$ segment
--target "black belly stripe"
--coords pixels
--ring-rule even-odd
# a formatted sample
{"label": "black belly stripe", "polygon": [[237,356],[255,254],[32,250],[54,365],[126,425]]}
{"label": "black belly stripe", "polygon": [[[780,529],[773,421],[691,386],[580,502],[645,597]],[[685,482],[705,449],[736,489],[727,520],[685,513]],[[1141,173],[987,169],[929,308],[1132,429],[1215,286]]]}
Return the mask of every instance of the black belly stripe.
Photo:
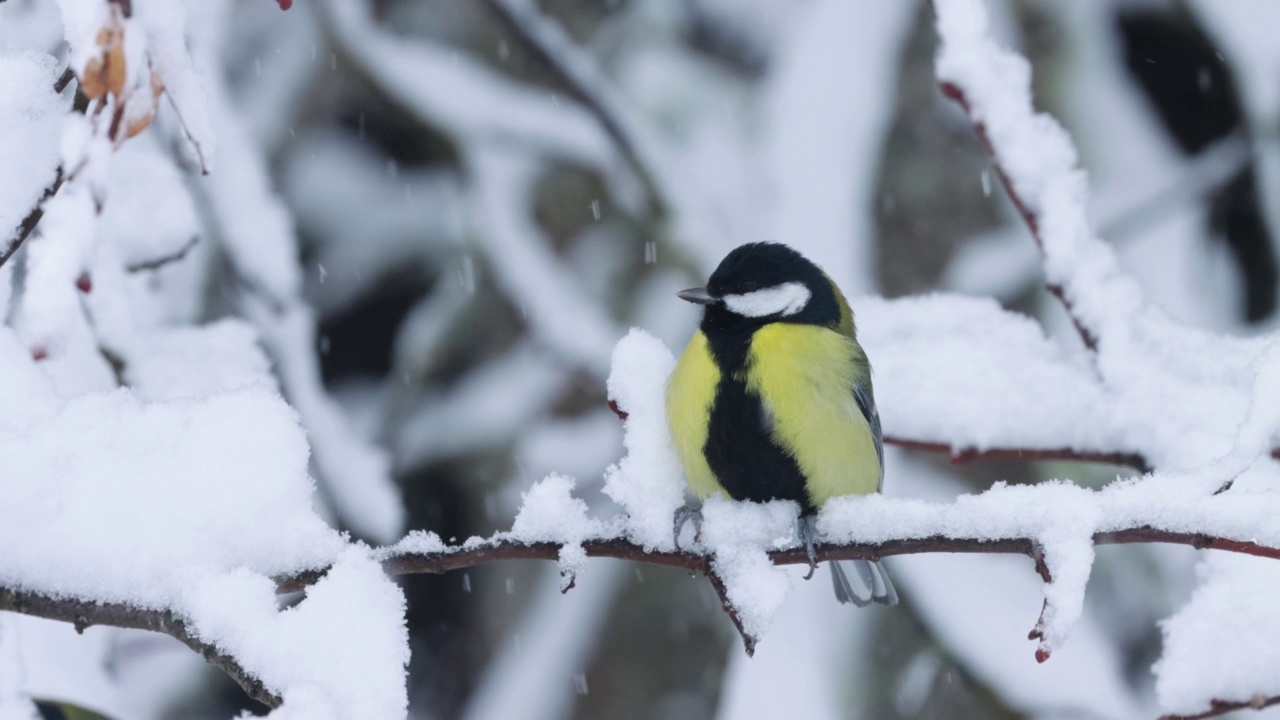
{"label": "black belly stripe", "polygon": [[763,411],[759,397],[749,392],[744,383],[726,374],[721,378],[711,412],[707,439],[704,452],[710,468],[731,499],[761,502],[778,499],[797,501],[805,514],[811,514],[817,510],[810,502],[801,470],[793,457],[773,441],[763,423]]}

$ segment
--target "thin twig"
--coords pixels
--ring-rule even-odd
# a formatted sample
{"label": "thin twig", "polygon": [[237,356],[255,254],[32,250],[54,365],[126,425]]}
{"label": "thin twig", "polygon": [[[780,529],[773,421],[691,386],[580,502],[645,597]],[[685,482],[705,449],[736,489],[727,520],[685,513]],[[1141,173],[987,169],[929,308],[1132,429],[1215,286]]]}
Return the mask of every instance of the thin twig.
{"label": "thin twig", "polygon": [[1131,467],[1143,474],[1153,469],[1144,456],[1138,453],[1123,452],[1079,451],[1069,448],[1021,448],[1011,447],[979,449],[970,447],[958,449],[947,443],[932,442],[898,437],[886,436],[883,442],[912,450],[949,454],[952,462],[957,464],[990,459],[1037,460],[1048,460],[1114,464]]}
{"label": "thin twig", "polygon": [[[71,597],[55,597],[0,587],[0,609],[74,624],[80,630],[95,624],[149,630],[171,635],[229,674],[250,696],[272,708],[282,702],[228,654],[193,636],[183,619],[172,611],[140,608],[120,603],[104,603]],[[425,553],[384,551],[383,569],[390,575],[438,574],[504,560],[558,560],[562,545],[554,542],[525,543],[500,537],[492,540]],[[901,538],[878,543],[820,544],[814,548],[817,560],[878,560],[890,556],[929,553],[984,553],[1023,554],[1035,560],[1037,544],[1032,538],[977,539],[936,536],[924,538]],[[716,577],[707,554],[692,550],[650,550],[623,538],[587,540],[581,544],[587,556],[615,558],[680,568],[708,576],[742,637],[749,655],[754,649],[754,640],[745,631],[727,596],[722,580]],[[1202,549],[1215,549],[1280,560],[1280,547],[1193,533],[1174,532],[1145,526],[1094,534],[1095,545],[1150,543],[1180,544]],[[302,591],[327,574],[327,568],[307,571],[277,579],[277,590],[282,593]],[[805,548],[797,547],[768,552],[775,565],[794,565],[810,563]]]}
{"label": "thin twig", "polygon": [[185,258],[189,251],[199,243],[199,236],[193,236],[180,248],[174,252],[144,261],[125,266],[128,273],[157,270],[165,266],[179,261]]}
{"label": "thin twig", "polygon": [[[814,548],[818,561],[843,560],[879,560],[888,556],[930,553],[993,553],[1026,555],[1034,561],[1036,570],[1046,584],[1052,580],[1038,542],[1030,538],[983,539],[934,536],[925,538],[903,538],[877,543],[819,544]],[[390,575],[437,574],[503,560],[559,559],[561,545],[553,542],[526,543],[502,538],[461,547],[454,546],[438,552],[392,554],[383,561],[384,570]],[[753,655],[757,639],[747,632],[736,609],[728,599],[726,587],[711,567],[711,557],[693,550],[675,551],[650,550],[624,539],[610,538],[581,543],[588,557],[606,557],[676,567],[705,575],[716,591],[728,616],[738,631],[748,655]],[[1179,533],[1144,526],[1093,535],[1094,545],[1158,543],[1187,545],[1199,549],[1214,549],[1280,559],[1280,548],[1194,533]],[[808,564],[811,560],[803,547],[768,552],[770,560],[776,565]],[[280,592],[299,591],[323,575],[322,569],[277,580]],[[1031,634],[1031,639],[1039,639],[1043,621],[1043,607],[1041,616]],[[1050,657],[1043,645],[1036,652],[1036,659],[1042,663]]]}
{"label": "thin twig", "polygon": [[[982,121],[973,118],[969,101],[962,88],[951,82],[941,82],[940,87],[943,94],[957,103],[971,119],[974,128],[992,161],[997,174],[1009,198],[1020,214],[1039,247],[1043,250],[1044,246],[1040,233],[1038,218],[1017,191],[1005,170]],[[1076,328],[1084,344],[1091,350],[1097,351],[1097,337],[1086,325],[1075,311],[1074,307],[1061,285],[1053,282],[1046,282],[1046,289],[1061,302]]]}
{"label": "thin twig", "polygon": [[[438,574],[503,560],[558,559],[561,545],[553,542],[526,543],[504,538],[426,553],[388,553],[382,565],[389,575]],[[816,560],[878,560],[890,556],[932,553],[977,553],[1022,554],[1035,560],[1036,544],[1033,538],[980,539],[932,536],[924,538],[900,538],[877,543],[819,544],[815,546]],[[1144,544],[1149,543],[1185,545],[1199,549],[1214,549],[1280,560],[1280,547],[1195,533],[1169,531],[1147,526],[1096,533],[1092,538],[1095,545]],[[622,537],[583,541],[583,548],[587,556],[630,560],[685,569],[694,572],[705,572],[707,555],[693,550],[649,550]],[[768,552],[774,565],[809,564],[805,548],[797,547]],[[316,581],[325,571],[314,571],[278,580],[281,592],[297,591]]]}
{"label": "thin twig", "polygon": [[710,560],[707,560],[703,572],[717,594],[726,613],[738,632],[743,642],[745,652],[748,657],[753,657],[758,639],[746,630],[742,622],[740,615],[728,597],[728,590],[720,576],[712,569]]}
{"label": "thin twig", "polygon": [[[582,105],[599,122],[601,127],[616,145],[645,189],[650,205],[649,212],[658,218],[668,217],[672,202],[665,196],[663,187],[642,151],[639,142],[627,128],[622,114],[608,98],[601,97],[581,68],[572,66],[532,24],[540,18],[523,17],[524,11],[507,0],[486,0],[486,4],[506,29],[543,63],[572,98]],[[528,12],[537,12],[535,7]]]}
{"label": "thin twig", "polygon": [[34,207],[19,225],[17,233],[5,248],[0,253],[0,268],[21,248],[27,238],[43,217],[45,203],[56,194],[63,184],[65,177],[63,169],[60,165],[56,171],[54,179],[46,188]]}
{"label": "thin twig", "polygon": [[281,705],[281,698],[269,690],[230,655],[196,637],[183,619],[172,611],[140,608],[121,603],[105,603],[66,597],[56,598],[36,593],[0,587],[0,610],[71,623],[80,632],[91,626],[102,625],[159,632],[175,638],[202,656],[211,664],[224,671],[254,699],[271,708]]}
{"label": "thin twig", "polygon": [[1269,697],[1259,694],[1247,701],[1227,701],[1215,699],[1209,702],[1210,710],[1194,715],[1180,715],[1170,714],[1162,716],[1159,720],[1203,720],[1209,718],[1218,717],[1234,711],[1247,709],[1260,710],[1267,707],[1280,704],[1280,696],[1273,696]]}
{"label": "thin twig", "polygon": [[54,92],[57,94],[61,94],[70,83],[77,78],[73,68],[67,67],[53,86]]}

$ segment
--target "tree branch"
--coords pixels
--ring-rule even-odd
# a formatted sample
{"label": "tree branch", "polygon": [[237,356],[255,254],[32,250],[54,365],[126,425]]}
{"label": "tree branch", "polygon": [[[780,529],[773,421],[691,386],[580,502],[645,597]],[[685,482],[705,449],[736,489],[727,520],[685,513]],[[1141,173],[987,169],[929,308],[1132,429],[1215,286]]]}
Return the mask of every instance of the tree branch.
{"label": "tree branch", "polygon": [[952,462],[958,464],[990,459],[1039,460],[1052,460],[1114,464],[1131,467],[1144,474],[1154,469],[1140,453],[1079,451],[1069,448],[1036,449],[1030,448],[990,448],[982,450],[971,448],[956,449],[948,443],[931,442],[899,437],[885,436],[883,442],[912,450],[949,454]]}
{"label": "tree branch", "polygon": [[55,195],[64,183],[65,175],[62,167],[58,167],[53,181],[48,185],[35,206],[19,225],[17,233],[4,249],[0,251],[0,268],[4,265],[20,248],[42,218],[44,213],[44,204]]}
{"label": "tree branch", "polygon": [[[232,677],[252,697],[268,707],[278,707],[282,701],[232,657],[194,636],[183,619],[173,611],[141,608],[121,603],[104,603],[70,597],[55,597],[0,586],[0,609],[70,623],[80,630],[95,624],[162,632],[179,640]],[[383,568],[389,575],[438,574],[504,560],[559,560],[562,544],[554,542],[525,542],[498,536],[490,540],[428,552],[399,552],[389,548],[383,551]],[[1042,578],[1048,575],[1033,538],[978,539],[934,536],[923,538],[899,538],[878,543],[818,544],[815,548],[817,560],[878,560],[891,556],[930,553],[992,553],[1025,555],[1035,561]],[[711,569],[711,555],[699,550],[649,550],[624,538],[612,537],[583,541],[582,546],[587,556],[613,558],[679,568],[707,576],[743,640],[748,655],[754,651],[755,639],[746,633],[722,582]],[[1153,543],[1174,544],[1280,559],[1280,548],[1199,533],[1176,532],[1145,526],[1094,534],[1094,545]],[[300,592],[325,576],[328,568],[301,572],[277,579],[278,593]],[[796,546],[767,553],[775,565],[798,565],[810,562],[804,548]],[[1253,705],[1215,701],[1214,708],[1236,709]],[[1192,720],[1171,715],[1169,720]],[[1268,699],[1266,705],[1279,701]]]}
{"label": "tree branch", "polygon": [[1202,720],[1209,718],[1218,717],[1234,711],[1247,709],[1260,710],[1270,706],[1280,704],[1280,696],[1269,697],[1259,694],[1247,701],[1235,701],[1213,700],[1209,701],[1210,709],[1204,712],[1193,715],[1180,715],[1170,714],[1162,716],[1159,720]]}
{"label": "tree branch", "polygon": [[[1009,198],[1016,208],[1042,251],[1044,247],[1039,228],[1038,218],[1018,193],[1001,162],[982,121],[973,118],[970,104],[962,88],[951,82],[940,82],[940,88],[944,95],[956,102],[971,120],[975,131],[991,159],[997,174]],[[1097,350],[1097,337],[1085,324],[1075,311],[1062,286],[1049,281],[1046,285],[1047,290],[1060,301],[1071,319],[1084,344],[1092,351]]]}
{"label": "tree branch", "polygon": [[0,586],[0,610],[9,611],[73,624],[78,632],[95,625],[103,625],[163,633],[175,638],[202,656],[206,661],[224,671],[254,699],[271,708],[277,707],[283,702],[228,654],[194,636],[183,619],[171,611],[140,608],[121,603],[103,603],[67,597],[55,597]]}
{"label": "tree branch", "polygon": [[626,119],[610,98],[601,96],[602,83],[594,82],[587,72],[588,65],[581,62],[575,63],[565,57],[547,35],[546,29],[537,26],[542,18],[525,16],[538,12],[536,7],[521,7],[509,0],[486,0],[485,4],[506,29],[542,62],[572,98],[582,105],[597,120],[604,131],[615,144],[643,186],[650,203],[650,212],[657,217],[668,217],[672,203],[665,195],[663,186],[644,154],[639,142],[628,128]]}
{"label": "tree branch", "polygon": [[[453,546],[437,552],[386,552],[383,567],[389,575],[438,574],[504,560],[558,560],[561,544],[553,542],[528,543],[502,537],[466,546]],[[888,540],[880,543],[819,544],[814,547],[818,561],[841,560],[879,560],[891,556],[933,553],[979,553],[1020,554],[1035,559],[1037,551],[1034,538],[985,539],[932,536],[924,538],[905,538]],[[1146,544],[1151,543],[1185,545],[1200,549],[1214,549],[1280,560],[1280,548],[1199,533],[1174,532],[1146,526],[1094,534],[1094,545]],[[621,538],[605,538],[582,542],[587,556],[629,560],[679,568],[694,572],[706,572],[707,554],[693,550],[647,550],[642,546]],[[805,548],[798,547],[769,551],[770,560],[776,565],[809,564]],[[278,580],[281,592],[297,591],[318,580],[325,571],[313,571]]]}
{"label": "tree branch", "polygon": [[159,270],[165,266],[182,260],[199,242],[199,236],[193,236],[177,250],[166,255],[127,265],[125,269],[130,273]]}

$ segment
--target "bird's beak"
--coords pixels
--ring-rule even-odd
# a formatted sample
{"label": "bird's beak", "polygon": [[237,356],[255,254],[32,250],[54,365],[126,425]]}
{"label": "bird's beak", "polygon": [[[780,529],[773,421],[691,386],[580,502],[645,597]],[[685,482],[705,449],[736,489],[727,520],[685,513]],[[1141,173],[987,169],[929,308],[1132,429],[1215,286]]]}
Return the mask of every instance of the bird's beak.
{"label": "bird's beak", "polygon": [[719,300],[711,295],[706,288],[699,287],[682,290],[678,292],[677,296],[682,299],[689,302],[702,305],[718,304]]}

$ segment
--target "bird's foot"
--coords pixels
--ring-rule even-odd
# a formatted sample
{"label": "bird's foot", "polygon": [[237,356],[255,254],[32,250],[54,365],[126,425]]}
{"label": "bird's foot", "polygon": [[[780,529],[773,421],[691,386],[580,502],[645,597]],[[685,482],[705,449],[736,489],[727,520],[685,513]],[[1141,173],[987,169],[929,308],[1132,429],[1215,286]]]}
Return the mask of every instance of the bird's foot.
{"label": "bird's foot", "polygon": [[692,520],[694,527],[694,542],[701,543],[701,536],[703,517],[701,509],[687,506],[682,506],[675,511],[673,519],[673,536],[676,549],[680,549],[680,538],[683,526]]}
{"label": "bird's foot", "polygon": [[817,533],[816,526],[816,516],[808,515],[800,517],[798,525],[798,532],[800,539],[804,546],[809,563],[809,571],[804,579],[808,581],[814,574],[818,565],[815,548],[815,541]]}

